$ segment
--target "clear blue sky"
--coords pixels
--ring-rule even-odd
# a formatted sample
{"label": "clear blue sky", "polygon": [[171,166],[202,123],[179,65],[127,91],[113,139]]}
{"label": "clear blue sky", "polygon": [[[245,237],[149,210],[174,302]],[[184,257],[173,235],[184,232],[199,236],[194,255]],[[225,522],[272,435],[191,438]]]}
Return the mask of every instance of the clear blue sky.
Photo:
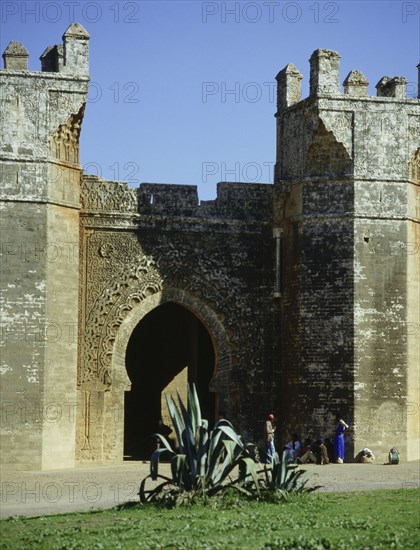
{"label": "clear blue sky", "polygon": [[104,178],[125,180],[135,187],[140,182],[197,184],[201,199],[214,198],[217,180],[236,181],[272,182],[272,167],[275,160],[275,74],[291,61],[303,74],[303,96],[307,96],[310,54],[317,48],[333,49],[341,54],[341,81],[351,69],[361,70],[370,81],[370,94],[375,95],[375,85],[382,76],[405,76],[409,82],[409,96],[417,96],[417,65],[420,60],[420,1],[414,1],[242,1],[100,1],[67,0],[57,1],[3,1],[1,5],[1,51],[5,49],[10,40],[21,40],[30,54],[30,70],[40,70],[39,56],[47,46],[61,42],[62,34],[73,20],[80,23],[90,32],[90,62],[92,83],[81,138],[81,161],[87,172],[101,174]]}

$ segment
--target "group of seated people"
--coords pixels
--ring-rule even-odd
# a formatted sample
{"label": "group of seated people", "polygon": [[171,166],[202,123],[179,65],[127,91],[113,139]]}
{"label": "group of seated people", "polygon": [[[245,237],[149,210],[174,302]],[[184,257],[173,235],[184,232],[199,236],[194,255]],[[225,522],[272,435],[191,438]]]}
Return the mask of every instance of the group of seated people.
{"label": "group of seated people", "polygon": [[[334,461],[334,448],[330,439],[326,437],[323,441],[319,439],[314,442],[310,438],[306,438],[302,444],[298,434],[292,432],[291,439],[284,447],[285,456],[287,461],[293,463],[302,464],[311,463],[324,465]],[[372,463],[376,460],[373,453],[369,448],[365,448],[358,453],[354,459],[355,463]]]}
{"label": "group of seated people", "polygon": [[311,438],[306,438],[302,444],[297,433],[293,433],[290,441],[285,445],[284,449],[286,460],[293,463],[304,464],[310,462],[323,465],[328,464],[333,461],[333,445],[329,438],[323,440],[319,439],[314,442],[312,442]]}

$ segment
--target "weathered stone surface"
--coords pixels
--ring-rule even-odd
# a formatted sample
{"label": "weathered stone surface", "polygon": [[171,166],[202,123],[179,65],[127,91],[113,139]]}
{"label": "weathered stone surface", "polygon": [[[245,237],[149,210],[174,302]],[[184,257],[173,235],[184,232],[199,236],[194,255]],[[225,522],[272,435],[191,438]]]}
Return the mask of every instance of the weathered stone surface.
{"label": "weathered stone surface", "polygon": [[62,71],[64,59],[64,49],[62,44],[58,44],[60,45],[49,46],[43,53],[40,57],[42,71],[49,72],[58,72]]}
{"label": "weathered stone surface", "polygon": [[[80,169],[78,154],[78,142],[83,111],[87,96],[88,76],[64,75],[60,72],[53,73],[23,72],[15,65],[6,64],[6,68],[0,71],[0,93],[2,122],[0,133],[1,222],[2,336],[4,348],[1,355],[3,421],[1,435],[2,464],[16,469],[41,469],[72,467],[75,463],[75,428],[74,409],[76,400],[79,252]],[[72,57],[72,44],[67,47],[67,61]]]}
{"label": "weathered stone surface", "polygon": [[337,89],[338,75],[338,56],[325,52],[315,52],[311,59],[311,102],[305,100],[277,112],[279,144],[276,171],[275,222],[283,227],[282,364],[282,395],[292,395],[293,399],[282,399],[282,409],[287,427],[320,434],[332,431],[334,412],[345,414],[354,427],[351,444],[357,449],[368,446],[382,453],[395,444],[409,460],[419,458],[419,301],[419,177],[420,107],[419,101],[405,98],[405,79],[385,77],[377,84],[378,97],[367,97],[367,79],[357,71],[352,71],[344,81],[345,94],[341,96]]}
{"label": "weathered stone surface", "polygon": [[11,41],[7,47],[2,56],[4,61],[4,68],[9,70],[28,71],[28,61],[29,55],[26,49],[21,42]]}
{"label": "weathered stone surface", "polygon": [[385,76],[376,84],[377,94],[380,97],[393,97],[403,99],[406,97],[406,88],[407,80],[403,77],[394,77],[392,78]]}
{"label": "weathered stone surface", "polygon": [[292,64],[288,64],[284,69],[277,74],[276,78],[278,85],[278,92],[277,97],[278,103],[277,105],[279,110],[290,106],[300,101],[301,97],[301,81],[303,77],[296,67]]}
{"label": "weathered stone surface", "polygon": [[365,76],[360,71],[356,70],[352,70],[347,76],[343,83],[344,89],[344,93],[352,96],[363,97],[368,96],[368,87],[369,83]]}
{"label": "weathered stone surface", "polygon": [[[136,334],[151,312],[176,305],[171,323],[177,307],[186,312],[188,351],[183,355],[175,342],[156,335],[150,346],[173,345],[178,364],[162,371],[162,389],[187,380],[203,384],[199,369],[207,369],[204,393],[212,420],[221,410],[247,439],[260,440],[263,420],[269,408],[279,417],[279,446],[288,429],[315,437],[332,435],[335,413],[340,411],[352,426],[346,457],[367,445],[379,454],[396,445],[407,459],[419,458],[419,267],[420,101],[405,98],[405,79],[385,77],[378,85],[378,97],[367,97],[367,79],[357,70],[348,74],[341,94],[339,53],[317,49],[311,57],[310,97],[300,100],[301,73],[290,64],[278,74],[277,153],[275,185],[219,182],[216,200],[199,202],[196,186],[143,183],[138,188],[80,173],[79,140],[88,86],[88,33],[79,24],[72,24],[63,36],[63,45],[51,46],[41,56],[42,72],[28,72],[13,63],[0,71],[2,124],[0,138],[2,218],[2,335],[5,351],[2,355],[2,463],[14,469],[47,469],[73,466],[76,462],[119,463],[124,456],[127,403],[148,392],[131,389],[137,366],[145,369]],[[171,350],[161,356],[171,362]],[[204,334],[208,347],[199,347]],[[132,430],[138,418],[129,417]]]}
{"label": "weathered stone surface", "polygon": [[310,63],[310,96],[330,96],[340,94],[340,55],[335,51],[323,49],[318,49],[311,54]]}

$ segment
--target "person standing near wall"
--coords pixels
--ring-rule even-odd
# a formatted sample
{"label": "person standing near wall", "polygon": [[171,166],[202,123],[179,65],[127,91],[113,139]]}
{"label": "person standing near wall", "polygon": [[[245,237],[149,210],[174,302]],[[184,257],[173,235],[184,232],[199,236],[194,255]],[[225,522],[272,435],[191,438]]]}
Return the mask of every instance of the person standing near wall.
{"label": "person standing near wall", "polygon": [[274,420],[274,414],[268,414],[264,429],[264,437],[266,449],[266,462],[267,464],[271,463],[275,450],[274,441],[274,436],[275,428],[273,424]]}
{"label": "person standing near wall", "polygon": [[339,464],[343,464],[345,451],[344,434],[345,429],[349,427],[343,419],[342,419],[340,414],[337,414],[336,417],[337,425],[335,433],[334,442],[334,454],[335,462]]}

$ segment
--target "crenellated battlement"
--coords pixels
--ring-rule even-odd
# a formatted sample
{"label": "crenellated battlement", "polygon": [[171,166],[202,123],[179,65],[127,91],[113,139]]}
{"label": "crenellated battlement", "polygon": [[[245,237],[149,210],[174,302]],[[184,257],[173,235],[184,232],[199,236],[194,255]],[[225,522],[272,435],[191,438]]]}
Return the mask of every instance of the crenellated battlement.
{"label": "crenellated battlement", "polygon": [[0,127],[0,171],[1,197],[8,200],[53,202],[77,208],[80,194],[80,173],[79,140],[87,97],[89,80],[89,54],[88,49],[89,35],[82,25],[74,22],[63,35],[63,44],[49,46],[40,57],[42,71],[28,71],[29,54],[21,42],[10,42],[3,54],[4,69],[0,69],[0,108],[2,115],[2,123]]}
{"label": "crenellated battlement", "polygon": [[277,122],[277,159],[275,181],[299,181],[303,178],[314,177],[327,181],[339,177],[343,178],[384,179],[390,181],[416,181],[419,142],[420,106],[418,99],[407,98],[407,79],[400,76],[383,76],[376,85],[377,94],[374,98],[368,94],[369,81],[360,70],[350,70],[343,83],[343,91],[340,86],[340,55],[333,50],[317,49],[310,57],[310,91],[308,99],[301,99],[301,85],[302,75],[294,65],[288,64],[277,76],[278,87]]}
{"label": "crenellated battlement", "polygon": [[[89,51],[88,44],[90,36],[81,24],[73,22],[62,36],[63,43],[58,45],[54,45],[47,47],[40,57],[42,73],[59,73],[63,75],[70,75],[74,78],[81,77],[87,77],[89,74]],[[23,71],[28,72],[28,66],[29,54],[21,42],[11,41],[2,55],[4,62],[4,71],[13,72],[19,72]]]}
{"label": "crenellated battlement", "polygon": [[[358,99],[363,98],[376,99],[368,94],[368,81],[361,71],[355,70],[350,71],[343,83],[343,93],[340,86],[340,54],[332,50],[322,49],[316,49],[310,57],[310,89],[309,98],[329,98]],[[289,64],[277,74],[276,79],[278,83],[278,113],[301,101],[301,81],[303,77],[297,68],[293,64]],[[383,76],[376,85],[377,93],[377,98],[384,98],[400,100],[406,100],[407,79],[400,76],[393,77]],[[418,95],[420,98],[420,76],[419,77]],[[417,66],[420,74],[420,65]]]}
{"label": "crenellated battlement", "polygon": [[81,190],[82,213],[88,214],[109,213],[125,215],[140,214],[138,215],[174,218],[212,218],[228,220],[265,221],[271,220],[272,204],[272,185],[226,182],[218,182],[217,187],[217,196],[215,200],[199,201],[196,185],[188,185],[143,183],[136,189],[130,188],[126,182],[119,182],[109,181],[93,175],[84,175]]}
{"label": "crenellated battlement", "polygon": [[340,54],[332,50],[318,49],[314,51],[309,60],[310,64],[310,96],[340,95]]}

